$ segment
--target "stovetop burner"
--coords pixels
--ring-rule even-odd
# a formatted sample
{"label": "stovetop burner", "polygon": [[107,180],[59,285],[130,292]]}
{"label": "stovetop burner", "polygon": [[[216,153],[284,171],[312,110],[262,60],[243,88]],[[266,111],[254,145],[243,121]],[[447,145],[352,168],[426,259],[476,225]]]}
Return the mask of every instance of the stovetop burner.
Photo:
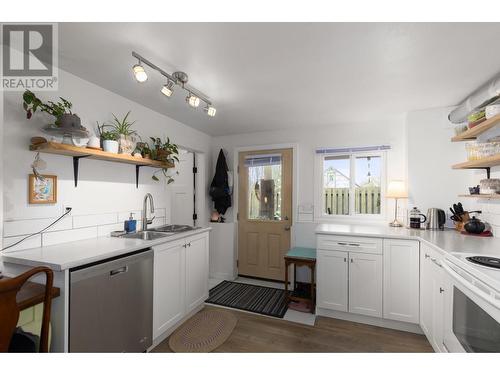
{"label": "stovetop burner", "polygon": [[473,256],[471,257],[467,257],[466,259],[471,262],[485,266],[500,269],[500,258],[489,257],[483,256]]}

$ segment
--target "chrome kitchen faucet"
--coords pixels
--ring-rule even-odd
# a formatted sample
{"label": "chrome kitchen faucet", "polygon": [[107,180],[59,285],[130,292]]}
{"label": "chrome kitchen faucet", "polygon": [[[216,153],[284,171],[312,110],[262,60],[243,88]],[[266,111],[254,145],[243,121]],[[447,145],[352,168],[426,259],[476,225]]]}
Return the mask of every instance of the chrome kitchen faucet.
{"label": "chrome kitchen faucet", "polygon": [[154,214],[154,205],[153,196],[149,193],[147,193],[144,198],[143,204],[142,217],[142,231],[146,231],[148,225],[153,223],[154,216],[150,219],[147,218],[147,207],[148,197],[150,201],[150,212]]}

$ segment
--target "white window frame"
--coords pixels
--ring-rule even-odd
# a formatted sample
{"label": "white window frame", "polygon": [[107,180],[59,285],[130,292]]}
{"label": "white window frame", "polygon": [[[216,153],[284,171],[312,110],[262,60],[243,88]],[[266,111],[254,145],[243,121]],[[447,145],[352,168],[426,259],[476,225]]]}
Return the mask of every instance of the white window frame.
{"label": "white window frame", "polygon": [[[315,191],[315,219],[319,221],[342,221],[340,220],[351,221],[354,219],[365,221],[383,221],[386,215],[386,187],[387,151],[361,151],[359,152],[333,153],[317,153],[315,156],[315,166],[314,181],[316,186]],[[381,157],[381,207],[380,214],[360,214],[354,212],[355,195],[351,193],[354,191],[355,175],[355,157],[376,156]],[[350,182],[349,215],[333,214],[329,215],[324,212],[323,207],[323,196],[324,176],[323,169],[324,159],[331,156],[340,157],[349,157],[350,161]]]}

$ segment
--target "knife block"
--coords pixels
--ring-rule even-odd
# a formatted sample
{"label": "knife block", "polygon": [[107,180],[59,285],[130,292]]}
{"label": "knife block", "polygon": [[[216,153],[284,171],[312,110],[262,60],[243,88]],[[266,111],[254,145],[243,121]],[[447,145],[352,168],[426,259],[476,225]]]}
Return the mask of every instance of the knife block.
{"label": "knife block", "polygon": [[465,231],[464,226],[470,219],[469,213],[468,212],[464,212],[464,213],[460,215],[461,221],[454,221],[455,227],[456,230],[460,232]]}

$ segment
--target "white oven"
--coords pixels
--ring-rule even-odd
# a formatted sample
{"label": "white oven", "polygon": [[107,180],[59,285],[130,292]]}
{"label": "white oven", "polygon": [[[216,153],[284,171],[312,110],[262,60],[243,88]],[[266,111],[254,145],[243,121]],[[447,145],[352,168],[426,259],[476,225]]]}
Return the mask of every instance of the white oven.
{"label": "white oven", "polygon": [[442,265],[446,272],[444,319],[444,346],[450,352],[500,352],[500,293],[457,265],[445,259]]}

